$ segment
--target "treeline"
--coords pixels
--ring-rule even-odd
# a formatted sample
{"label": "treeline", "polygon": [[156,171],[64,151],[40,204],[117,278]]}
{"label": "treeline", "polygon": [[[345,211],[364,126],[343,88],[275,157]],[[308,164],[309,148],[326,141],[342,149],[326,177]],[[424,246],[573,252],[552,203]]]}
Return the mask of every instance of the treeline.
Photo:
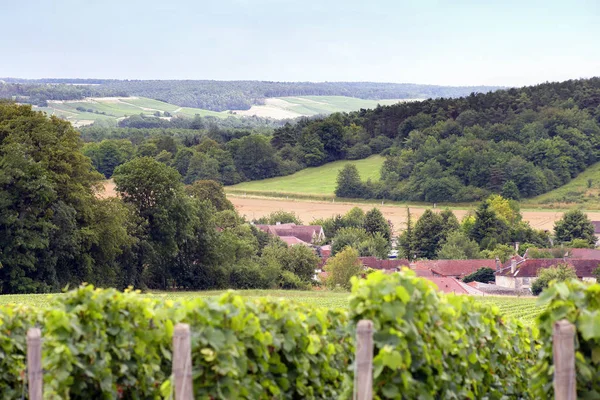
{"label": "treeline", "polygon": [[92,80],[47,79],[30,81],[19,79],[4,79],[4,84],[0,79],[0,98],[18,98],[23,102],[43,106],[47,100],[74,100],[86,97],[127,96],[143,96],[185,107],[193,107],[216,111],[235,110],[248,110],[252,105],[263,104],[266,98],[285,96],[320,96],[327,95],[346,96],[367,99],[405,99],[465,96],[473,92],[485,92],[499,88],[490,86],[455,87],[430,85],[363,82],[289,82],[243,81],[179,80]]}
{"label": "treeline", "polygon": [[399,247],[401,255],[409,260],[420,259],[465,259],[496,258],[503,262],[516,253],[513,243],[520,242],[521,255],[530,248],[530,258],[537,258],[542,253],[557,253],[550,258],[561,258],[569,248],[593,248],[597,240],[591,221],[580,210],[572,210],[564,214],[555,224],[553,236],[547,231],[532,228],[528,222],[522,220],[518,202],[504,198],[498,195],[493,195],[480,203],[475,210],[471,211],[459,222],[450,209],[437,213],[429,209],[424,212],[418,220],[413,221],[407,208],[407,224],[403,233],[399,238]]}
{"label": "treeline", "polygon": [[[502,193],[514,199],[536,196],[566,183],[598,159],[600,147],[600,77],[498,91],[455,99],[438,99],[401,104],[346,114],[336,114],[323,119],[281,128],[275,131],[272,142],[275,147],[304,158],[305,162],[315,165],[334,159],[351,158],[357,154],[364,156],[383,148],[386,160],[382,169],[380,182],[356,182],[353,171],[348,169],[340,173],[338,196],[433,202],[450,201],[474,201],[484,199],[491,193]],[[354,141],[348,142],[349,132],[355,132]]]}
{"label": "treeline", "polygon": [[246,129],[212,127],[197,129],[175,128],[110,128],[90,127],[81,129],[83,138],[90,141],[83,147],[83,153],[91,158],[94,167],[107,178],[111,177],[116,167],[137,157],[149,157],[177,170],[187,184],[203,179],[214,180],[226,185],[230,185],[248,180],[262,179],[280,175],[286,175],[300,170],[304,166],[288,160],[273,150],[269,136],[260,133],[266,132],[264,128]]}
{"label": "treeline", "polygon": [[0,79],[0,99],[6,99],[13,100],[20,103],[26,103],[43,107],[47,106],[49,100],[79,100],[88,97],[93,97],[97,96],[110,97],[115,96],[122,97],[129,96],[126,92],[109,89],[100,89],[99,86],[77,85],[42,83],[38,84],[22,83],[3,83]]}
{"label": "treeline", "polygon": [[[141,153],[111,171],[120,197],[100,200],[96,195],[104,177],[93,168],[91,160],[82,153],[83,142],[68,122],[31,110],[31,106],[0,102],[0,293],[23,293],[57,291],[66,286],[88,282],[103,286],[165,289],[252,288],[303,288],[310,284],[318,259],[307,247],[288,248],[284,243],[253,227],[236,213],[217,182],[193,180],[195,184],[185,187],[177,170]],[[102,149],[109,143],[118,145],[105,152],[106,158],[128,157],[132,152],[133,142],[115,140],[99,143]],[[166,139],[144,144],[152,149],[172,149],[173,142]],[[265,138],[262,134],[245,137]]]}

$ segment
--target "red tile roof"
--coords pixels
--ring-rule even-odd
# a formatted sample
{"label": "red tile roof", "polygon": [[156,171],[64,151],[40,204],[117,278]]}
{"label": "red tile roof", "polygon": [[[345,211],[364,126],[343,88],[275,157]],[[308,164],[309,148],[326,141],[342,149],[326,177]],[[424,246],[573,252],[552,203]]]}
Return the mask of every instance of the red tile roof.
{"label": "red tile roof", "polygon": [[464,294],[468,294],[468,292],[460,283],[457,279],[449,277],[427,277],[427,279],[434,283],[438,288],[441,292],[448,293]]}
{"label": "red tile roof", "polygon": [[359,258],[364,266],[375,269],[388,270],[398,269],[402,266],[409,266],[409,261],[405,259],[392,259],[388,260],[384,259],[379,259],[375,257],[361,257]]}
{"label": "red tile roof", "polygon": [[493,259],[473,259],[471,260],[427,260],[415,261],[413,264],[415,270],[430,270],[439,275],[446,276],[462,277],[472,273],[483,267],[494,269],[496,269],[496,261]]}
{"label": "red tile roof", "polygon": [[315,236],[318,237],[322,230],[322,226],[312,225],[297,225],[293,223],[285,223],[287,224],[271,225],[256,224],[256,227],[266,232],[279,237],[286,236],[294,236],[307,243],[312,243]]}
{"label": "red tile roof", "polygon": [[600,260],[596,259],[591,260],[587,259],[565,259],[560,258],[556,259],[528,259],[518,265],[516,272],[512,274],[509,268],[500,272],[500,275],[506,276],[523,277],[536,277],[539,269],[552,267],[561,263],[566,263],[574,267],[579,278],[588,277],[593,277],[596,269],[600,267]]}
{"label": "red tile roof", "polygon": [[294,245],[302,245],[309,246],[310,244],[302,240],[301,240],[294,236],[280,236],[280,239],[286,243],[288,247]]}
{"label": "red tile roof", "polygon": [[600,250],[596,249],[571,249],[569,252],[569,258],[576,259],[596,259],[600,260]]}

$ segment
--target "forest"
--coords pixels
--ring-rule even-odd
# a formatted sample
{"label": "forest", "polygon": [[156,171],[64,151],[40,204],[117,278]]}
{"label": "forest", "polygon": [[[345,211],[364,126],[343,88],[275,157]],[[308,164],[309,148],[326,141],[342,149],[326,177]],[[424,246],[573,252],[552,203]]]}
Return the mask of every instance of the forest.
{"label": "forest", "polygon": [[594,78],[505,90],[453,99],[433,99],[349,113],[337,113],[325,118],[300,118],[280,126],[257,119],[252,123],[237,124],[234,118],[219,121],[206,117],[165,119],[137,116],[122,120],[117,128],[85,127],[80,129],[86,144],[83,152],[91,157],[95,167],[108,178],[116,166],[138,156],[152,157],[177,169],[187,184],[199,179],[213,179],[225,185],[291,174],[305,168],[339,160],[361,159],[377,153],[386,157],[379,182],[361,181],[360,176],[350,166],[340,172],[336,194],[340,197],[389,199],[402,201],[451,202],[479,201],[494,193],[513,199],[536,196],[564,184],[598,160],[600,145],[600,79]]}
{"label": "forest", "polygon": [[88,80],[50,79],[32,80],[0,78],[0,98],[9,98],[21,102],[45,107],[48,100],[78,100],[87,97],[138,96],[151,98],[184,107],[200,108],[215,111],[238,110],[247,110],[253,105],[263,104],[266,98],[286,96],[315,96],[334,95],[376,100],[387,99],[416,99],[463,96],[473,92],[488,92],[499,87],[487,86],[457,87],[429,85],[361,82],[324,82],[320,83],[306,82],[229,81],[191,80]]}

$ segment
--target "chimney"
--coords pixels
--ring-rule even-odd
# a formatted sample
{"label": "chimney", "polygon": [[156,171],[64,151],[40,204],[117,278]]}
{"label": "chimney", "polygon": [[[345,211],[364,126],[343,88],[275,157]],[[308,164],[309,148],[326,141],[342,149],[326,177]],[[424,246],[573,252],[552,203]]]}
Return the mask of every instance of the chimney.
{"label": "chimney", "polygon": [[500,271],[502,267],[499,257],[496,257],[495,259],[496,267],[496,271]]}
{"label": "chimney", "polygon": [[276,224],[277,225],[281,225],[281,222],[277,221]]}
{"label": "chimney", "polygon": [[516,257],[512,256],[514,257],[511,257],[511,274],[514,274],[516,271],[517,264]]}
{"label": "chimney", "polygon": [[515,253],[518,254],[519,248],[519,244],[520,244],[519,242],[515,242]]}

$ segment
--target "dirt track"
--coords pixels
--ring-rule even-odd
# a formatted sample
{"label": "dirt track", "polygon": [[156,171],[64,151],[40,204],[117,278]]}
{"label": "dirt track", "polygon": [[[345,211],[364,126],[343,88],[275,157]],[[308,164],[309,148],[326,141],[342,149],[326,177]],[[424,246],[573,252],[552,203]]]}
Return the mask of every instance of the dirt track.
{"label": "dirt track", "polygon": [[[336,214],[343,214],[355,206],[367,210],[375,206],[370,204],[333,203],[329,202],[313,202],[294,200],[267,199],[246,197],[228,196],[241,215],[245,215],[249,219],[254,219],[278,210],[294,211],[304,223],[309,223],[316,218],[330,217]],[[562,217],[562,211],[522,211],[524,220],[529,221],[532,227],[539,229],[553,230],[554,222]],[[382,212],[386,218],[392,221],[395,231],[400,231],[404,229],[406,221],[406,210],[405,206],[387,205],[376,205]],[[426,208],[422,207],[410,207],[413,220],[421,215]],[[468,210],[454,209],[453,211],[459,220],[466,214]],[[592,220],[600,220],[600,212],[589,212],[588,217]]]}

